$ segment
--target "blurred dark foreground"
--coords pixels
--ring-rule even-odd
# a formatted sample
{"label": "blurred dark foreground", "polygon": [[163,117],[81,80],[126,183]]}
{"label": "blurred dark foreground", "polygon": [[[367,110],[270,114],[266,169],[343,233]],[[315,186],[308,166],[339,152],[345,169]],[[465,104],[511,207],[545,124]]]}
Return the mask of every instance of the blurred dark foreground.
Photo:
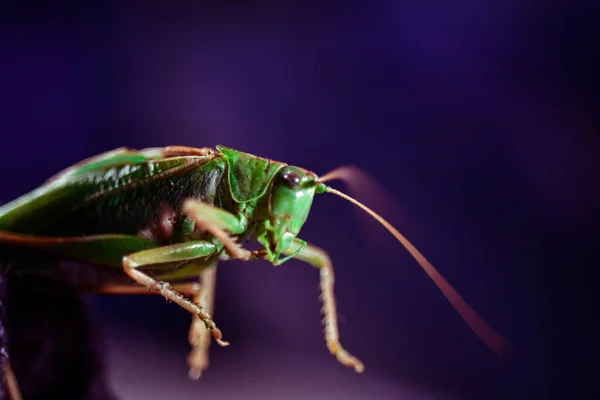
{"label": "blurred dark foreground", "polygon": [[[7,281],[4,276],[0,276],[1,294],[0,312],[2,312],[0,328],[3,357],[8,347],[8,353],[24,399],[29,400],[57,399],[68,400],[106,400],[115,399],[108,388],[104,373],[102,341],[100,336],[102,331],[94,322],[88,306],[79,293],[67,286],[61,284],[31,279],[13,278]],[[40,286],[54,289],[50,292],[40,292]],[[6,396],[0,390],[0,399],[4,400]]]}

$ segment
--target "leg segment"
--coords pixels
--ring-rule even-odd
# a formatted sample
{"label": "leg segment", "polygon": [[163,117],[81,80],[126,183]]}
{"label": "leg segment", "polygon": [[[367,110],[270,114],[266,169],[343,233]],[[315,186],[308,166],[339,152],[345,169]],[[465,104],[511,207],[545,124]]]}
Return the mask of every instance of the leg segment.
{"label": "leg segment", "polygon": [[[326,343],[329,350],[337,359],[343,365],[354,368],[357,373],[361,373],[365,370],[363,363],[344,349],[339,340],[339,336],[337,311],[334,290],[335,275],[331,261],[327,253],[323,250],[315,246],[308,244],[295,258],[303,261],[319,269],[320,275],[320,281],[321,297],[323,304],[322,312],[324,313],[325,337]],[[298,248],[306,243],[296,238],[285,254],[293,254]]]}
{"label": "leg segment", "polygon": [[182,210],[193,219],[196,224],[197,228],[204,230],[211,234],[222,243],[232,257],[246,261],[252,258],[253,254],[236,243],[227,232],[235,234],[243,233],[246,225],[232,214],[194,199],[190,199],[185,202]]}
{"label": "leg segment", "polygon": [[[198,379],[209,366],[209,348],[211,341],[211,336],[207,332],[202,322],[198,317],[194,316],[189,335],[189,341],[192,346],[192,350],[188,358],[188,363],[190,367],[189,375],[193,379]],[[200,276],[201,284],[200,290],[195,293],[193,297],[193,301],[212,315],[214,312],[214,301],[216,285],[216,266],[203,271]]]}
{"label": "leg segment", "polygon": [[[169,285],[163,282],[158,282],[138,269],[139,267],[170,262],[193,260],[210,254],[206,246],[212,246],[212,254],[221,251],[215,245],[204,241],[194,241],[185,243],[141,251],[123,258],[123,266],[126,274],[138,283],[152,290],[158,290],[165,298],[176,303],[198,317],[211,332],[216,342],[222,346],[227,346],[227,342],[222,341],[222,335],[212,320],[209,313],[203,308],[186,299]],[[252,252],[244,249],[235,242],[227,232],[235,234],[244,233],[246,226],[236,216],[218,208],[208,205],[197,200],[190,199],[184,203],[182,211],[192,218],[198,228],[206,231],[220,241],[232,257],[244,260],[256,258],[264,253],[260,251]]]}
{"label": "leg segment", "polygon": [[191,301],[185,298],[170,285],[165,282],[160,282],[154,279],[145,273],[139,270],[140,267],[149,267],[155,264],[193,260],[199,258],[215,254],[219,251],[216,246],[210,243],[202,241],[192,241],[190,242],[141,251],[124,257],[123,262],[124,272],[132,279],[139,284],[153,291],[157,291],[168,300],[174,302],[200,319],[211,333],[216,342],[223,347],[229,344],[222,340],[222,333],[215,325],[209,313],[203,308],[198,306]]}
{"label": "leg segment", "polygon": [[[137,285],[110,285],[110,286],[87,288],[83,291],[87,293],[92,293],[106,295],[149,295],[160,294],[160,292],[154,292],[146,287]],[[200,288],[200,284],[196,282],[187,282],[185,283],[179,283],[171,284],[171,288],[176,291],[187,297],[192,297],[201,290]]]}
{"label": "leg segment", "polygon": [[188,156],[205,156],[209,155],[214,152],[214,149],[206,147],[202,148],[197,148],[185,146],[168,146],[160,150],[162,150],[163,157]]}
{"label": "leg segment", "polygon": [[22,397],[18,382],[12,368],[9,359],[5,360],[3,368],[6,391],[8,395],[10,400],[22,400]]}
{"label": "leg segment", "polygon": [[[188,359],[188,363],[190,366],[190,378],[195,379],[200,378],[203,372],[208,368],[209,362],[209,348],[211,341],[211,335],[208,334],[204,322],[196,316],[193,316],[193,320],[189,332],[189,341],[192,346],[192,350]],[[204,308],[209,314],[213,314],[216,283],[216,265],[203,271],[200,276],[201,283],[191,282],[173,284],[171,288],[176,291],[187,297],[191,297],[193,302],[200,307]],[[133,295],[156,294],[144,286],[120,285],[113,285],[89,290],[87,291],[102,294],[124,294]]]}

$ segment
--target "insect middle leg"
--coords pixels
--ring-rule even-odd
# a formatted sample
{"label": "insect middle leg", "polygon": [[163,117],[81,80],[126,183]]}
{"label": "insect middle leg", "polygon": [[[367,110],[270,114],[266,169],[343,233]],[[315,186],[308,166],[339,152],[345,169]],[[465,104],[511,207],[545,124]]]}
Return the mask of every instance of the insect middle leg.
{"label": "insect middle leg", "polygon": [[[188,358],[188,363],[190,367],[189,375],[193,379],[198,379],[209,366],[209,348],[211,341],[211,336],[208,332],[204,323],[198,316],[193,316],[189,332],[189,341],[192,346],[191,352]],[[200,273],[200,283],[196,282],[175,283],[171,285],[173,289],[185,296],[191,298],[193,303],[205,309],[208,314],[213,315],[215,290],[216,286],[216,264],[206,269]],[[120,285],[111,285],[90,290],[99,294],[126,294],[133,295],[156,294],[144,286]]]}
{"label": "insect middle leg", "polygon": [[161,282],[156,280],[140,270],[141,267],[151,268],[154,265],[173,262],[193,261],[204,257],[208,257],[220,253],[220,248],[212,243],[204,241],[192,241],[183,243],[141,251],[124,257],[123,262],[124,272],[132,279],[139,284],[153,291],[157,291],[168,300],[172,301],[199,318],[210,332],[217,343],[222,346],[226,346],[230,343],[222,340],[222,332],[217,328],[210,315],[206,310],[183,296],[169,284],[165,282]]}
{"label": "insect middle leg", "polygon": [[303,261],[319,269],[320,275],[320,281],[321,299],[323,303],[322,311],[324,314],[323,322],[325,326],[325,338],[328,349],[336,358],[343,365],[354,368],[357,373],[362,373],[364,370],[364,365],[359,359],[353,356],[341,345],[339,336],[337,310],[334,289],[335,276],[333,266],[330,258],[325,251],[313,245],[307,244],[303,241],[299,239],[295,239],[291,247],[283,253],[290,255],[295,252],[301,247],[306,245],[295,258]]}
{"label": "insect middle leg", "polygon": [[[169,285],[163,282],[159,282],[139,270],[140,267],[169,262],[192,260],[221,252],[221,247],[207,241],[192,241],[138,252],[123,258],[123,266],[126,274],[138,283],[153,290],[157,290],[166,298],[176,303],[198,317],[210,331],[216,342],[222,346],[229,345],[223,341],[221,332],[215,325],[207,311],[203,308],[184,298]],[[231,257],[246,260],[258,257],[264,253],[257,251],[248,251],[235,242],[228,232],[235,234],[242,233],[245,229],[243,222],[230,213],[215,207],[206,204],[194,199],[190,199],[185,202],[182,209],[195,223],[197,229],[206,231],[220,241]],[[213,248],[208,250],[207,246]]]}

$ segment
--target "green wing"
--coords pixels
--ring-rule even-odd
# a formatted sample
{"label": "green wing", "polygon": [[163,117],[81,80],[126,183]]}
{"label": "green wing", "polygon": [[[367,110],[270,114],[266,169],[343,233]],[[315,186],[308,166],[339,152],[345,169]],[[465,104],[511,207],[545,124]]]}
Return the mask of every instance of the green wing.
{"label": "green wing", "polygon": [[194,164],[198,158],[190,157],[175,157],[162,159],[163,155],[160,148],[136,151],[128,148],[120,148],[83,161],[70,167],[55,175],[40,187],[0,207],[0,230],[22,233],[36,234],[38,228],[51,218],[55,219],[67,213],[87,199],[112,190],[116,190],[178,170]]}

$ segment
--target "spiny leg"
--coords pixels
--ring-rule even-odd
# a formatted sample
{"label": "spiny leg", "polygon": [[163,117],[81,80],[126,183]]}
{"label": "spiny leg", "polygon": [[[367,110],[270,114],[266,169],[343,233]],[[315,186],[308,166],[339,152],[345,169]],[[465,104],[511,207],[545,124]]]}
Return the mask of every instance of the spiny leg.
{"label": "spiny leg", "polygon": [[[211,341],[211,337],[208,333],[204,322],[195,315],[193,318],[189,333],[189,341],[192,346],[192,350],[188,358],[188,363],[190,366],[190,377],[193,379],[199,379],[204,371],[208,368],[209,362],[209,348]],[[172,288],[186,297],[191,297],[193,302],[200,307],[204,308],[211,316],[213,314],[215,289],[216,285],[216,265],[207,269],[201,273],[200,278],[201,283],[195,282],[176,283],[171,285]],[[110,285],[105,287],[91,288],[85,291],[100,294],[117,294],[136,295],[161,294],[157,291],[153,291],[144,286],[120,285]]]}
{"label": "spiny leg", "polygon": [[[325,326],[324,330],[326,343],[329,350],[336,358],[343,365],[354,368],[357,373],[362,373],[365,369],[363,363],[358,359],[350,354],[341,344],[339,339],[338,320],[334,289],[335,276],[331,260],[327,253],[323,250],[313,245],[308,244],[295,258],[299,259],[319,269],[320,275],[320,281],[321,299],[323,303],[322,311],[324,314],[323,322]],[[297,249],[306,243],[298,239],[294,239],[294,243],[284,252],[287,254],[293,254]]]}
{"label": "spiny leg", "polygon": [[[192,346],[192,350],[188,358],[188,363],[190,367],[189,375],[193,379],[199,379],[204,371],[209,367],[209,349],[211,341],[211,336],[207,334],[203,324],[199,318],[194,317],[189,332],[189,341]],[[216,266],[207,269],[202,272],[200,277],[201,285],[193,296],[193,301],[212,315],[214,312],[214,303],[216,284]]]}
{"label": "spiny leg", "polygon": [[[246,250],[236,243],[230,235],[243,233],[246,229],[245,223],[233,214],[194,199],[188,199],[183,205],[182,209],[195,223],[197,228],[208,232],[221,242],[231,257],[246,261],[252,259],[260,257],[265,255],[264,249],[253,251]],[[199,329],[199,321],[195,320],[190,330],[190,339],[193,349],[188,360],[190,367],[190,377],[197,380],[208,366],[208,348],[210,344],[210,338],[204,330]],[[210,268],[203,271],[201,277],[202,284],[201,291],[196,294],[196,302],[212,312],[213,307],[216,278],[216,268]]]}
{"label": "spiny leg", "polygon": [[[176,303],[199,318],[211,332],[216,342],[222,346],[229,345],[223,341],[221,332],[215,325],[208,312],[182,296],[167,284],[162,282],[158,282],[146,274],[138,270],[139,267],[167,262],[193,260],[207,255],[206,250],[194,249],[195,245],[202,247],[211,243],[203,241],[194,241],[155,249],[145,250],[123,258],[124,272],[136,282],[153,290],[157,290],[166,298]],[[232,257],[244,260],[256,258],[264,253],[260,251],[252,252],[243,248],[235,242],[227,232],[238,234],[245,231],[245,225],[234,215],[221,209],[206,204],[194,199],[189,199],[183,203],[182,211],[193,219],[198,229],[206,231],[219,240]],[[214,253],[216,246],[212,245]]]}
{"label": "spiny leg", "polygon": [[145,273],[139,270],[140,267],[150,267],[155,264],[192,260],[211,255],[216,253],[216,246],[210,243],[202,241],[193,241],[184,243],[142,251],[123,257],[123,268],[125,273],[132,279],[139,284],[153,291],[157,291],[168,300],[174,302],[191,313],[199,318],[210,332],[217,343],[222,346],[226,346],[230,343],[222,340],[222,333],[216,326],[208,312],[180,294],[172,286],[165,282],[160,282],[154,279]]}

